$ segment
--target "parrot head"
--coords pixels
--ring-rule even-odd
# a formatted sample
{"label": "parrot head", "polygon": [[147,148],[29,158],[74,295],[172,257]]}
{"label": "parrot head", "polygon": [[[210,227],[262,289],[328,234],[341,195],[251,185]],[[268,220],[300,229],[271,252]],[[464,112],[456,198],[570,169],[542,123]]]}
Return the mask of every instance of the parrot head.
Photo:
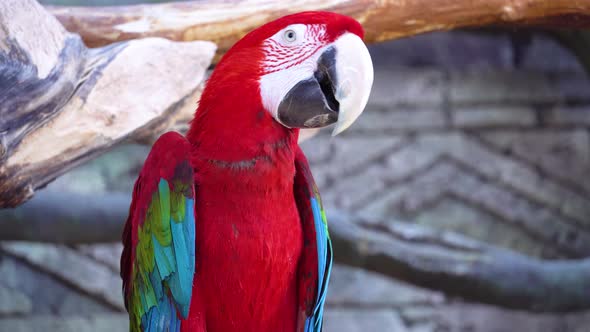
{"label": "parrot head", "polygon": [[361,113],[367,103],[373,80],[373,69],[370,55],[362,40],[364,31],[358,22],[346,16],[330,13],[307,12],[288,16],[260,28],[273,34],[263,40],[261,47],[264,55],[261,62],[260,91],[265,109],[270,112],[275,120],[287,127],[312,128],[321,127],[337,122],[333,134],[340,133],[352,124]]}
{"label": "parrot head", "polygon": [[373,68],[370,55],[363,41],[363,29],[357,21],[347,16],[328,12],[304,12],[283,17],[262,26],[250,32],[234,45],[224,56],[215,69],[203,94],[202,103],[213,97],[209,90],[228,90],[230,86],[236,88],[255,87],[256,97],[244,92],[233,101],[237,105],[249,103],[253,96],[271,118],[286,128],[317,128],[336,123],[333,135],[340,133],[350,126],[362,112],[367,103],[373,81]]}

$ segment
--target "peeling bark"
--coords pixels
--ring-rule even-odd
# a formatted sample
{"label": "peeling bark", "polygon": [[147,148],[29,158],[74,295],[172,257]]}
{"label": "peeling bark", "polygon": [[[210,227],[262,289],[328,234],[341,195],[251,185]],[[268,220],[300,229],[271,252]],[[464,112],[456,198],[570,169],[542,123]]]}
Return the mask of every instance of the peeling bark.
{"label": "peeling bark", "polygon": [[448,295],[460,297],[466,300],[495,305],[512,309],[540,312],[565,312],[586,310],[590,308],[590,258],[571,260],[544,260],[533,258],[464,237],[455,233],[437,231],[421,226],[389,221],[385,222],[368,221],[342,214],[333,214],[329,216],[330,232],[333,243],[335,260],[340,263],[380,273],[387,276],[423,287],[441,291]]}
{"label": "peeling bark", "polygon": [[215,45],[209,42],[178,43],[159,38],[151,38],[114,44],[95,49],[87,49],[78,36],[69,33],[42,7],[33,0],[0,0],[0,207],[17,206],[31,197],[36,189],[42,187],[63,173],[126,139],[143,139],[157,135],[193,114],[204,77],[215,51]]}
{"label": "peeling bark", "polygon": [[370,43],[410,36],[421,33],[465,27],[476,27],[490,25],[512,26],[523,25],[532,26],[590,28],[590,2],[570,0],[428,0],[382,1],[362,0],[300,1],[270,2],[262,0],[246,0],[227,2],[207,0],[176,3],[107,7],[47,7],[61,21],[68,30],[81,34],[88,46],[101,46],[117,41],[153,36],[165,37],[174,40],[211,40],[219,46],[218,57],[246,33],[262,24],[284,15],[307,10],[324,10],[337,12],[354,17],[362,23],[366,32],[366,41]]}

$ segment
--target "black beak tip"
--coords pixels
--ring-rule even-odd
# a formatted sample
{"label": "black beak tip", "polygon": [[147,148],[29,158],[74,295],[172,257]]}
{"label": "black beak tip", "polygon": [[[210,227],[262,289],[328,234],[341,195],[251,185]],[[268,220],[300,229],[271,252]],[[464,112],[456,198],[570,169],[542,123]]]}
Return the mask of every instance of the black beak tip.
{"label": "black beak tip", "polygon": [[317,69],[314,73],[313,77],[299,82],[290,90],[279,105],[278,111],[278,115],[280,122],[289,127],[307,128],[316,128],[323,127],[338,121],[339,104],[335,96],[336,77],[335,62],[335,58],[336,52],[334,48],[329,48],[318,58],[318,65]]}

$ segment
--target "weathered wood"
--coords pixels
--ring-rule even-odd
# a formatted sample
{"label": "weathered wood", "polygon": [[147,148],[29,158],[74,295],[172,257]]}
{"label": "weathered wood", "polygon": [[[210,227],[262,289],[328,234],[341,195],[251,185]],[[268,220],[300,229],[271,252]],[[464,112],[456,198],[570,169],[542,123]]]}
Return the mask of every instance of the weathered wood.
{"label": "weathered wood", "polygon": [[456,233],[431,229],[420,225],[385,220],[379,221],[360,218],[341,213],[331,213],[329,217],[331,238],[333,242],[335,260],[340,263],[376,272],[400,280],[430,289],[443,291],[446,295],[459,297],[472,301],[501,306],[506,308],[539,312],[561,312],[578,311],[590,309],[590,300],[588,296],[590,289],[590,258],[570,260],[548,260],[536,259],[488,244],[470,239]]}
{"label": "weathered wood", "polygon": [[160,38],[151,38],[115,44],[96,49],[87,49],[78,36],[66,32],[56,19],[33,0],[0,0],[0,207],[15,206],[30,198],[34,191],[75,166],[97,155],[125,139],[152,137],[167,129],[177,120],[184,120],[194,113],[200,92],[200,87],[215,51],[215,45],[209,42],[178,43]]}
{"label": "weathered wood", "polygon": [[[590,309],[590,258],[564,261],[536,259],[467,238],[458,234],[395,221],[365,219],[336,211],[327,211],[336,262],[377,272],[390,277],[420,286],[437,290],[472,301],[496,305],[509,308],[541,312],[564,312]],[[128,211],[130,194],[108,193],[89,195],[49,191],[39,193],[36,197],[17,208],[0,210],[0,240],[16,240],[66,243],[71,245],[120,241],[121,230]]]}
{"label": "weathered wood", "polygon": [[[14,1],[2,1],[0,5],[0,154],[0,162],[4,160],[24,136],[40,126],[57,113],[74,91],[75,83],[84,71],[84,60],[86,49],[78,36],[67,33],[61,25],[35,2],[29,1],[18,3]],[[38,24],[28,24],[30,18],[37,18]]]}
{"label": "weathered wood", "polygon": [[121,237],[123,224],[127,218],[131,196],[122,192],[108,195],[100,194],[93,195],[51,190],[41,190],[35,197],[16,208],[10,209],[0,209],[0,241],[22,241],[45,242],[68,244],[101,243],[119,241]]}
{"label": "weathered wood", "polygon": [[278,1],[252,0],[228,1],[205,0],[176,3],[107,7],[47,7],[61,21],[68,30],[81,34],[88,46],[99,46],[118,41],[151,36],[157,36],[177,40],[209,40],[218,44],[218,56],[222,54],[247,32],[263,24],[286,14],[307,10],[327,10],[341,13],[354,17],[362,23],[366,32],[366,41],[370,43],[399,38],[426,32],[464,27],[473,27],[489,25],[527,25],[586,28],[590,27],[590,1],[586,0],[397,0],[382,1],[362,0],[324,0]]}

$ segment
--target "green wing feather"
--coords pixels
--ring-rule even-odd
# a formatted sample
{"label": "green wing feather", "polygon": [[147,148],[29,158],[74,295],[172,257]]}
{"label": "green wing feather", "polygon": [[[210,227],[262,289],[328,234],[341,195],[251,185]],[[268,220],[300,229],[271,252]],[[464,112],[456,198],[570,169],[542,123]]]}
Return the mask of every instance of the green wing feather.
{"label": "green wing feather", "polygon": [[[140,177],[137,181],[129,217],[124,235],[124,249],[121,261],[121,266],[126,304],[129,314],[131,331],[179,331],[182,320],[188,316],[195,268],[195,232],[193,171],[187,158],[189,154],[184,151],[176,154],[177,160],[161,160],[159,152],[163,146],[190,149],[176,141],[180,135],[176,134],[165,134],[156,143],[145,164]],[[171,169],[169,176],[160,177],[167,173],[161,169]]]}

